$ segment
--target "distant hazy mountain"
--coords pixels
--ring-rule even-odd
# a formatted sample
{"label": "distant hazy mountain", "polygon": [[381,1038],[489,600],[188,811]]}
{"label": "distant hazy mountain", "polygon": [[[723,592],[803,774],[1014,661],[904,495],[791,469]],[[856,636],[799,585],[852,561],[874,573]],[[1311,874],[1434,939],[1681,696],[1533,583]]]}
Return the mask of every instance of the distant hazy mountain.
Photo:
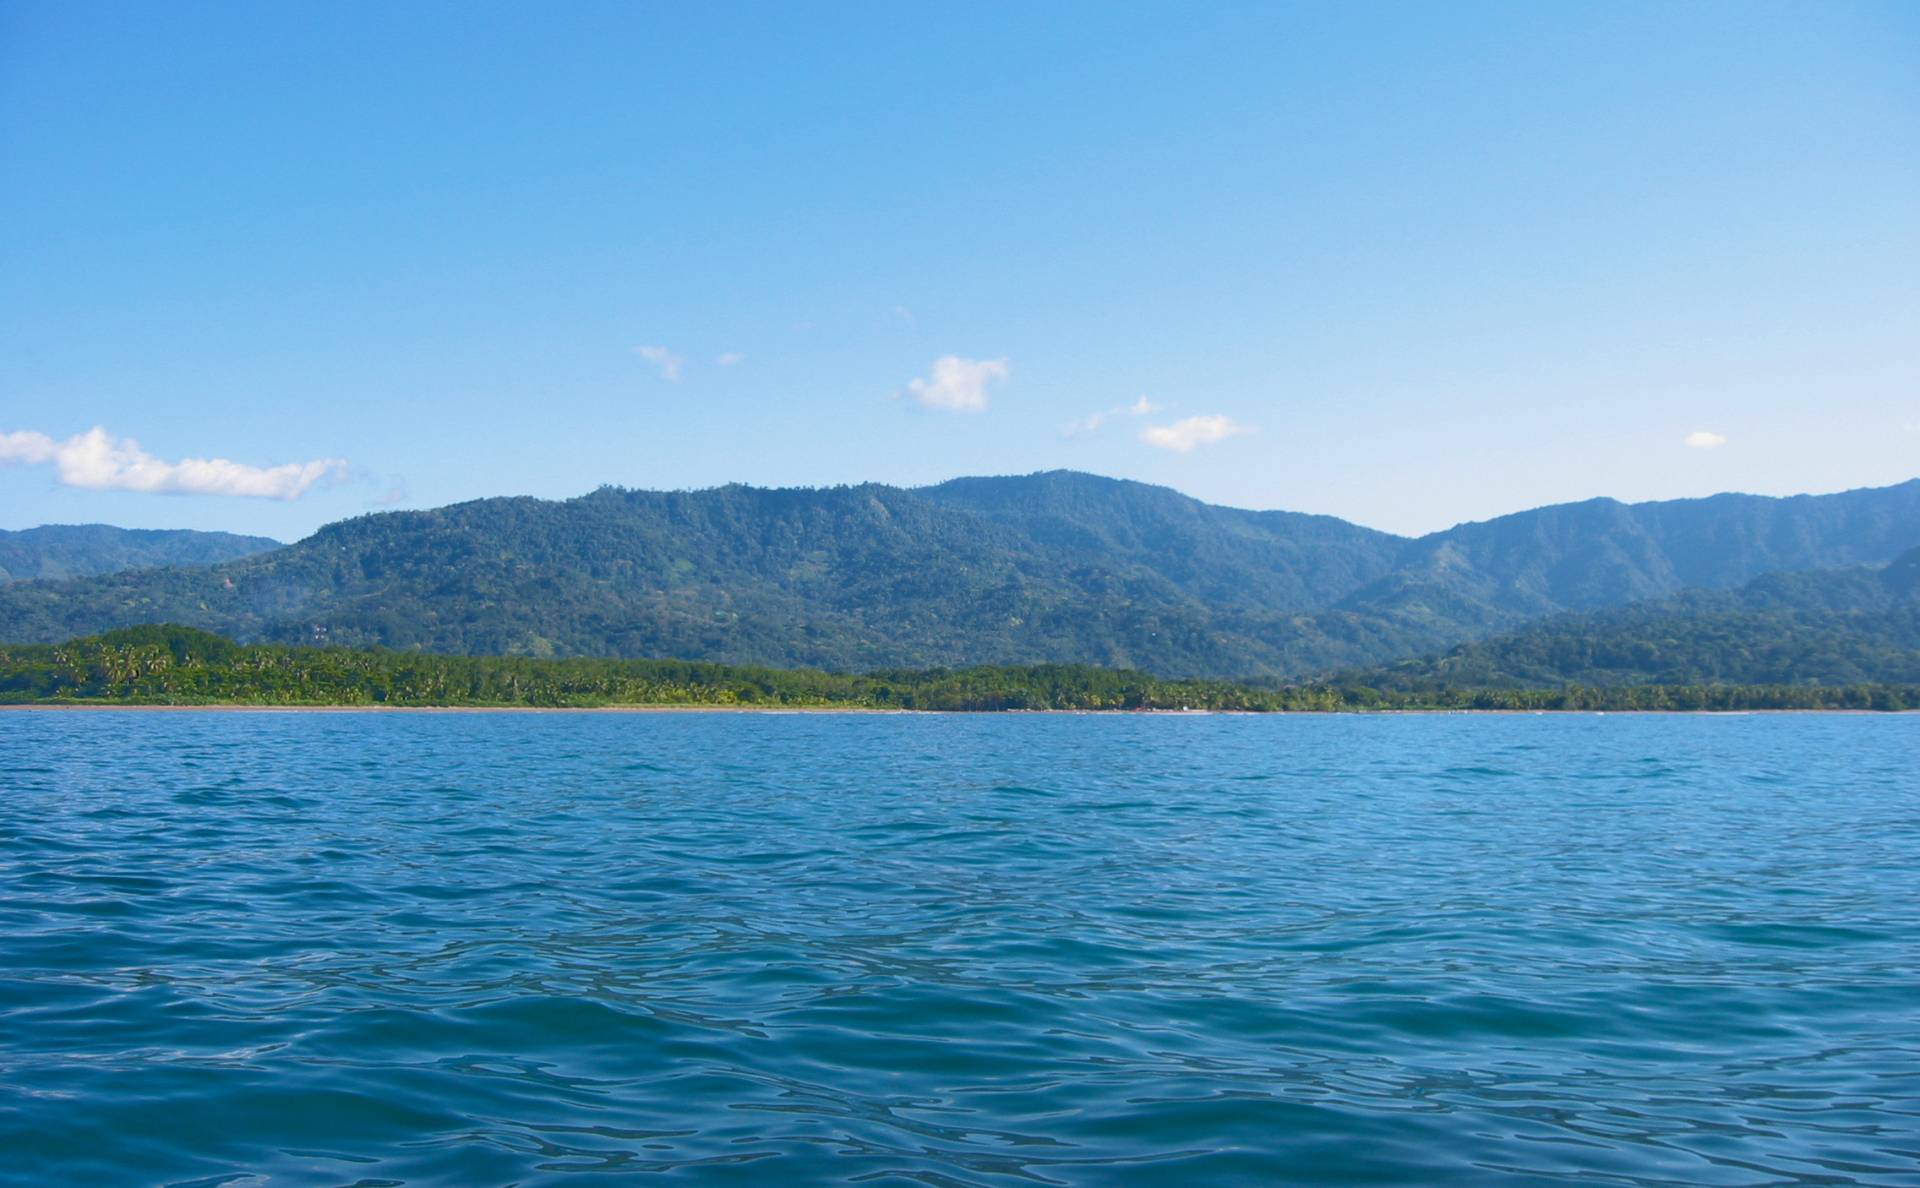
{"label": "distant hazy mountain", "polygon": [[1395,689],[1549,687],[1643,684],[1791,684],[1920,683],[1920,550],[1915,548],[1886,566],[1766,575],[1736,590],[1697,590],[1621,608],[1549,617],[1513,634],[1459,647],[1446,654],[1349,675],[1353,683]]}
{"label": "distant hazy mountain", "polygon": [[18,531],[0,531],[0,583],[42,579],[82,577],[157,566],[205,566],[281,547],[281,543],[267,538],[184,530],[134,530],[97,525],[51,525]]}
{"label": "distant hazy mountain", "polygon": [[1607,498],[1542,508],[1484,522],[1467,524],[1414,541],[1398,556],[1393,574],[1345,600],[1353,609],[1408,609],[1430,599],[1443,608],[1473,607],[1486,624],[1525,619],[1569,609],[1591,610],[1655,598],[1686,588],[1728,588],[1772,571],[1827,568],[1883,562],[1920,542],[1920,479],[1892,487],[1785,499],[1723,493],[1709,498],[1628,505]]}
{"label": "distant hazy mountain", "polygon": [[53,641],[143,622],[176,621],[245,640],[373,645],[455,652],[655,656],[842,668],[1060,661],[1132,666],[1168,675],[1295,676],[1435,651],[1546,615],[1667,595],[1689,585],[1734,586],[1772,570],[1884,562],[1920,542],[1920,481],[1882,490],[1781,500],[1742,496],[1631,506],[1605,501],[1532,511],[1411,541],[1326,517],[1214,507],[1163,488],[1061,471],[1022,477],[963,479],[913,491],[883,486],[782,490],[740,487],[673,493],[605,489],[573,500],[489,499],[430,511],[388,513],[337,523],[290,547],[210,567],[14,585],[0,590],[0,640]]}

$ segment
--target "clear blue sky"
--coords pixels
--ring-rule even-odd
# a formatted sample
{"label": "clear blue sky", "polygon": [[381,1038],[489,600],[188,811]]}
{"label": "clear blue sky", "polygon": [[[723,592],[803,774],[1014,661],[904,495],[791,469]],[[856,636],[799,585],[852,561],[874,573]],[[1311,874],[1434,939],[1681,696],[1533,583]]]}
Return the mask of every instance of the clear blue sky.
{"label": "clear blue sky", "polygon": [[1737,489],[1780,494],[1882,484],[1920,475],[1920,3],[1201,5],[95,3],[0,4],[0,436],[0,527],[76,521],[236,529],[293,538],[348,514],[502,494],[573,495],[600,485],[903,483],[1063,466],[1163,483],[1217,502],[1324,512],[1403,532],[1600,494],[1643,500]]}

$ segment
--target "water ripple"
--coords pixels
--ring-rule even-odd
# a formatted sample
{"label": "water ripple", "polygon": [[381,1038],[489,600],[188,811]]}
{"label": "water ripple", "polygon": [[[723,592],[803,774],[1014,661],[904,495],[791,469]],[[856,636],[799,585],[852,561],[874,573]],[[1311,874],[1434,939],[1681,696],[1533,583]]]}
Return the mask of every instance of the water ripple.
{"label": "water ripple", "polygon": [[77,714],[0,715],[0,1182],[29,1184],[536,1184],[665,1171],[693,1181],[966,1185],[1331,1183],[1920,1184],[1920,718],[1831,716],[1279,718]]}

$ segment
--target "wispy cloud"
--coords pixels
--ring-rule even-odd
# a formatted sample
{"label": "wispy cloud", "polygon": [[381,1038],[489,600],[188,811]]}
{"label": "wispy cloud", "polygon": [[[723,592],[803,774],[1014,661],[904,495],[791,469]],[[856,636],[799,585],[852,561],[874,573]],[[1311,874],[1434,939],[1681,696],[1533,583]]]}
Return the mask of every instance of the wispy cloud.
{"label": "wispy cloud", "polygon": [[972,360],[955,355],[947,355],[934,360],[928,378],[916,378],[908,383],[907,392],[924,407],[940,411],[976,413],[984,411],[988,403],[987,387],[1005,381],[1010,371],[1008,359]]}
{"label": "wispy cloud", "polygon": [[1097,431],[1106,421],[1108,414],[1104,412],[1098,412],[1076,420],[1065,423],[1060,428],[1061,435],[1069,438],[1090,434]]}
{"label": "wispy cloud", "polygon": [[53,465],[59,482],[75,488],[173,494],[199,494],[295,500],[321,480],[343,475],[347,466],[343,459],[326,459],[268,467],[256,467],[218,458],[189,458],[172,463],[145,452],[133,438],[114,438],[99,426],[61,442],[41,432],[23,431],[0,434],[0,463]]}
{"label": "wispy cloud", "polygon": [[398,475],[392,475],[387,478],[384,491],[372,500],[372,505],[380,507],[393,507],[407,501],[409,497],[409,490],[405,477]]}
{"label": "wispy cloud", "polygon": [[1223,413],[1185,418],[1167,425],[1150,426],[1140,431],[1139,440],[1154,447],[1182,453],[1186,453],[1201,445],[1216,443],[1230,437],[1248,434],[1256,431],[1254,427],[1235,422]]}
{"label": "wispy cloud", "polygon": [[1111,418],[1119,415],[1144,416],[1160,410],[1160,406],[1153,403],[1147,396],[1143,395],[1131,404],[1106,409],[1061,425],[1060,432],[1063,437],[1073,437],[1082,436],[1096,432]]}
{"label": "wispy cloud", "polygon": [[641,345],[633,348],[635,353],[656,367],[662,378],[670,382],[677,382],[680,378],[685,359],[664,346],[652,345]]}
{"label": "wispy cloud", "polygon": [[1714,432],[1703,430],[1697,430],[1687,435],[1682,441],[1685,446],[1696,449],[1712,449],[1720,447],[1726,444],[1728,440],[1725,436]]}
{"label": "wispy cloud", "polygon": [[746,356],[741,352],[731,351],[719,354],[714,361],[719,367],[731,367],[744,361]]}

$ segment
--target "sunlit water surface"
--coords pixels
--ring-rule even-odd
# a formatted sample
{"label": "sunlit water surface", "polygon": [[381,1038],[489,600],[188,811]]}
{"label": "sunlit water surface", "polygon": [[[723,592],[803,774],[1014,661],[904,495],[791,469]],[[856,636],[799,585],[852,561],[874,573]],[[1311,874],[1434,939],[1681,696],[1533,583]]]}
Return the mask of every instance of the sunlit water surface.
{"label": "sunlit water surface", "polygon": [[0,1178],[33,1184],[545,1184],[652,1171],[695,1182],[977,1185],[1335,1183],[1920,1184],[1920,716],[1293,717],[0,713]]}

